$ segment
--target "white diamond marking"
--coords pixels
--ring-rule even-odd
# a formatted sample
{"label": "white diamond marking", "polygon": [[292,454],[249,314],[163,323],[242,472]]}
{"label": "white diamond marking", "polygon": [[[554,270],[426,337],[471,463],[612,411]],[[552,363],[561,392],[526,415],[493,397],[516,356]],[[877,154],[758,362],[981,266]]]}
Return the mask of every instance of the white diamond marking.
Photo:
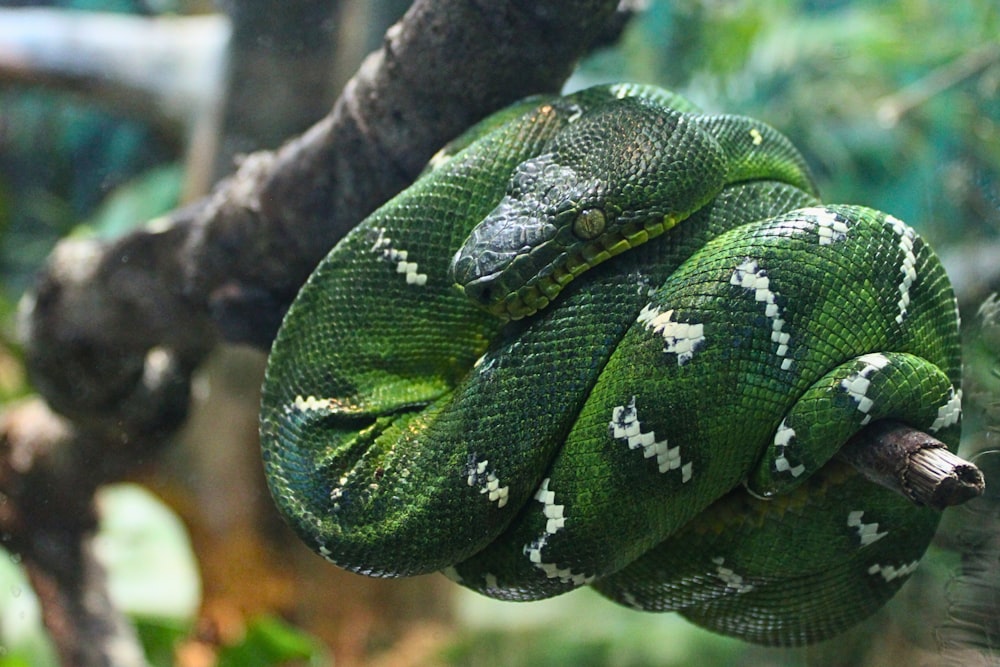
{"label": "white diamond marking", "polygon": [[776,301],[777,294],[770,289],[770,280],[765,269],[760,269],[756,260],[748,258],[735,269],[730,279],[731,284],[753,292],[755,301],[765,304],[765,316],[770,319],[772,328],[771,339],[777,346],[776,353],[778,357],[782,357],[781,370],[788,370],[794,361],[787,354],[789,349],[790,335],[782,330],[785,324],[781,309]]}
{"label": "white diamond marking", "polygon": [[693,357],[694,353],[705,341],[704,330],[704,325],[700,323],[681,322],[673,320],[674,310],[662,312],[652,304],[647,304],[639,314],[637,321],[653,332],[661,335],[665,342],[664,352],[676,354],[678,365],[684,365]]}
{"label": "white diamond marking", "polygon": [[869,545],[888,535],[888,531],[878,532],[879,525],[877,522],[865,523],[862,520],[864,511],[853,511],[848,514],[847,522],[847,526],[856,529],[862,548]]}
{"label": "white diamond marking", "polygon": [[626,443],[630,450],[642,449],[644,458],[651,458],[655,456],[659,473],[665,473],[671,470],[681,469],[682,484],[690,480],[693,472],[692,462],[682,463],[680,446],[669,447],[667,439],[657,441],[655,431],[642,431],[636,408],[636,396],[633,396],[628,405],[613,408],[609,428],[613,438]]}
{"label": "white diamond marking", "polygon": [[841,381],[841,387],[847,391],[855,402],[858,410],[864,414],[861,424],[866,426],[871,420],[870,411],[874,405],[873,400],[866,395],[871,383],[870,377],[877,371],[886,367],[891,361],[880,353],[865,354],[858,358],[866,364],[862,369]]}

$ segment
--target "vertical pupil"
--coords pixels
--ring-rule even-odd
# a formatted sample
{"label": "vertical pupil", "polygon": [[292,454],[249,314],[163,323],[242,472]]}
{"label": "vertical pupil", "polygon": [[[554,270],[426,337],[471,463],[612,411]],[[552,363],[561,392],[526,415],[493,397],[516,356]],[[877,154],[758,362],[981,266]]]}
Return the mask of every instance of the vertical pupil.
{"label": "vertical pupil", "polygon": [[605,225],[605,217],[603,213],[600,209],[586,209],[580,213],[574,222],[573,231],[576,236],[584,240],[590,240],[598,236],[604,231]]}

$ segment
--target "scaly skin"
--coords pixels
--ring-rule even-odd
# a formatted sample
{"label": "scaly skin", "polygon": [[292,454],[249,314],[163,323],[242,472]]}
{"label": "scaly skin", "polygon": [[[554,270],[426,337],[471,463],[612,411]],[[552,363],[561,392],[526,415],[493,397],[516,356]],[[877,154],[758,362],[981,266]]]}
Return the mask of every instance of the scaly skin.
{"label": "scaly skin", "polygon": [[630,97],[588,111],[557,135],[542,155],[523,161],[512,173],[507,194],[476,228],[454,258],[452,270],[456,280],[468,296],[501,318],[520,319],[546,306],[570,280],[607,259],[663,234],[714,198],[724,186],[751,180],[778,180],[812,193],[814,189],[802,158],[786,138],[764,123],[740,116],[707,116],[681,112],[641,97]]}
{"label": "scaly skin", "polygon": [[801,158],[784,136],[760,122],[734,116],[704,116],[680,98],[654,88],[622,84],[522,103],[481,123],[434,158],[422,178],[359,225],[321,263],[290,309],[272,350],[264,390],[261,431],[266,472],[276,503],[310,547],[341,567],[376,576],[401,576],[441,570],[468,587],[503,599],[537,599],[589,584],[623,604],[649,610],[677,610],[704,626],[765,644],[801,644],[828,637],[878,608],[909,575],[933,534],[937,513],[911,505],[830,459],[844,442],[873,419],[896,418],[957,446],[960,406],[957,315],[948,279],[929,247],[902,222],[868,208],[820,205]]}

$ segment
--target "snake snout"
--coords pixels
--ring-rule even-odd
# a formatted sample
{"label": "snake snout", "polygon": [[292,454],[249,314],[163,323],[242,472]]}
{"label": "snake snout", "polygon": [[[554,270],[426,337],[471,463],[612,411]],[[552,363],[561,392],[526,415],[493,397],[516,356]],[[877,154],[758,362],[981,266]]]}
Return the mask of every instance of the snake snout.
{"label": "snake snout", "polygon": [[468,299],[480,307],[492,311],[505,299],[506,293],[501,278],[502,272],[495,268],[504,263],[504,258],[490,250],[473,251],[467,244],[455,254],[450,269],[452,280]]}
{"label": "snake snout", "polygon": [[478,249],[467,244],[454,255],[450,268],[451,279],[458,285],[464,289],[471,284],[481,281],[490,281],[495,279],[499,273],[499,268],[505,265],[508,260],[505,254],[500,253],[487,249]]}
{"label": "snake snout", "polygon": [[495,274],[494,275],[486,276],[460,286],[467,297],[478,305],[487,309],[491,309],[497,302],[502,301],[506,293],[502,288]]}
{"label": "snake snout", "polygon": [[556,235],[556,227],[545,218],[538,216],[534,199],[523,201],[507,196],[473,229],[461,248],[456,253],[451,264],[451,277],[470,300],[502,317],[510,315],[508,306],[515,293],[535,276],[540,267],[544,267],[549,260],[548,242]]}

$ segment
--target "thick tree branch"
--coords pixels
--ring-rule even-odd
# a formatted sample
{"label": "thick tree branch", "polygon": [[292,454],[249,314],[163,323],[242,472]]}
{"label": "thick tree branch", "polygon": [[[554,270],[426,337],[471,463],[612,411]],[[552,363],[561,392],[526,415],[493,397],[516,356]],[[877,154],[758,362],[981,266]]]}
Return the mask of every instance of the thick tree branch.
{"label": "thick tree branch", "polygon": [[[616,2],[540,2],[480,3],[444,0],[416,2],[402,22],[388,32],[384,48],[367,59],[326,118],[276,152],[259,152],[244,159],[235,175],[221,182],[210,197],[109,245],[67,241],[54,253],[25,311],[26,347],[33,378],[54,407],[77,418],[120,420],[122,400],[148,393],[141,381],[150,349],[159,347],[187,371],[211,345],[215,333],[228,340],[267,347],[288,303],[317,262],[345,231],[413,179],[436,149],[488,112],[530,93],[557,90],[615,8]],[[86,270],[79,269],[78,258],[86,257]]]}
{"label": "thick tree branch", "polygon": [[133,628],[109,598],[103,567],[96,558],[92,546],[97,524],[93,508],[93,493],[103,480],[118,476],[121,471],[115,469],[128,445],[107,451],[103,437],[97,439],[74,430],[68,421],[50,412],[41,400],[31,400],[0,416],[0,530],[5,548],[22,555],[28,577],[41,604],[43,619],[64,665],[143,667],[146,663]]}
{"label": "thick tree branch", "polygon": [[556,91],[614,12],[617,2],[417,0],[402,22],[388,32],[383,49],[368,58],[328,115],[307,132],[276,151],[252,154],[207,197],[113,243],[73,240],[60,243],[22,307],[20,324],[31,377],[49,405],[34,402],[9,409],[0,428],[4,447],[0,448],[0,523],[6,547],[21,555],[45,608],[43,614],[66,665],[130,664],[131,657],[115,657],[102,647],[127,646],[134,657],[137,645],[108,599],[102,573],[89,548],[94,529],[92,494],[99,485],[119,478],[165,444],[186,413],[191,373],[219,338],[267,347],[299,285],[336,240],[374,208],[411,182],[435,150],[487,113],[531,93]]}
{"label": "thick tree branch", "polygon": [[557,90],[615,8],[615,2],[472,3],[449,0],[415,3],[402,22],[388,31],[383,49],[368,58],[346,88],[329,115],[310,130],[275,153],[258,153],[245,160],[235,176],[218,187],[210,203],[195,220],[186,275],[190,292],[204,297],[225,338],[267,347],[276,329],[278,316],[315,265],[340,236],[381,203],[411,182],[438,147],[490,112],[528,94]]}

